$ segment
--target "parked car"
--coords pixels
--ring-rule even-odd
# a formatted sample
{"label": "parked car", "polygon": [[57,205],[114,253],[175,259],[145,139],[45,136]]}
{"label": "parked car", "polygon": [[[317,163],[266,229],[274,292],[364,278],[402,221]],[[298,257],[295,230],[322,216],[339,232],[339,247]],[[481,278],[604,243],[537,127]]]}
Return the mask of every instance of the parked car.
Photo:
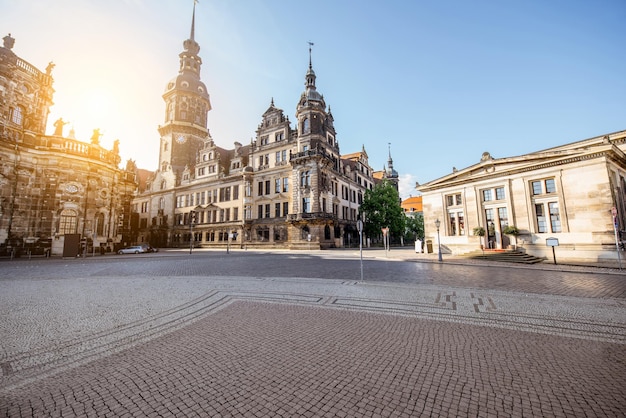
{"label": "parked car", "polygon": [[142,246],[132,246],[124,248],[123,248],[118,251],[118,254],[132,254],[145,253],[148,251]]}

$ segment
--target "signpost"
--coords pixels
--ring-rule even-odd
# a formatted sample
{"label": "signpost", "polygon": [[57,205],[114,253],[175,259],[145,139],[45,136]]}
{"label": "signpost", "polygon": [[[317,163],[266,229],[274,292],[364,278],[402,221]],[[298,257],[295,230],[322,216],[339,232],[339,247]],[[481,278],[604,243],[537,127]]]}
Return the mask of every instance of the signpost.
{"label": "signpost", "polygon": [[560,245],[557,238],[547,238],[546,241],[546,245],[550,247],[552,247],[552,250],[554,263],[556,266],[555,247]]}

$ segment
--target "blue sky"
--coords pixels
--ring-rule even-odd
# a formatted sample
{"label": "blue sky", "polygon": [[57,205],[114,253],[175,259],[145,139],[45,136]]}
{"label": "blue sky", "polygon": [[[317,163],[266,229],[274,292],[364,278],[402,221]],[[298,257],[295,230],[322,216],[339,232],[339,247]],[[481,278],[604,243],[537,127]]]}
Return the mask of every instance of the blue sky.
{"label": "blue sky", "polygon": [[[626,0],[574,1],[417,1],[397,0],[374,2],[352,0],[305,2],[282,0],[202,0],[197,4],[195,37],[201,47],[202,77],[210,93],[213,109],[209,114],[209,128],[216,144],[231,149],[235,141],[248,144],[272,99],[293,120],[308,64],[308,41],[313,42],[313,67],[317,76],[317,87],[332,109],[342,154],[359,151],[364,145],[375,171],[385,167],[390,142],[394,166],[402,178],[401,196],[415,195],[414,184],[430,181],[478,162],[485,151],[497,158],[523,154],[611,132],[626,129],[626,30]],[[0,0],[0,37],[10,33],[16,40],[13,52],[42,70],[54,60],[55,104],[51,110],[49,125],[60,116],[71,122],[78,138],[88,141],[94,127],[103,131],[102,143],[107,147],[120,138],[122,157],[135,159],[141,168],[156,169],[158,162],[158,126],[164,120],[164,105],[161,96],[168,81],[177,74],[182,43],[189,35],[193,0]]]}

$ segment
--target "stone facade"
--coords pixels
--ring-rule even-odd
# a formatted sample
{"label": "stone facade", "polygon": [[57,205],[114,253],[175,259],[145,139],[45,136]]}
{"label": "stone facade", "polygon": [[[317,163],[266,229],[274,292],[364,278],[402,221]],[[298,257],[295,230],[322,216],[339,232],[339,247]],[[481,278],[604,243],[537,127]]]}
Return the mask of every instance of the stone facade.
{"label": "stone facade", "polygon": [[131,198],[136,190],[134,163],[130,162],[125,170],[117,168],[120,162],[117,141],[113,151],[99,146],[99,133],[96,129],[90,143],[77,140],[71,132],[68,138],[63,135],[64,121],[57,120],[54,135],[45,135],[45,129],[53,94],[52,63],[42,72],[13,53],[14,40],[9,36],[4,37],[4,45],[0,50],[0,254],[43,253],[75,256],[80,252],[114,248],[129,242]]}
{"label": "stone facade", "polygon": [[[559,241],[555,251],[557,258],[573,258],[593,261],[616,258],[616,231],[619,242],[626,223],[626,130],[520,156],[495,159],[485,152],[479,163],[417,187],[422,194],[427,239],[437,242],[436,219],[441,220],[440,235],[442,248],[453,253],[462,253],[477,250],[481,245],[485,248],[500,249],[515,247],[536,256],[553,257],[552,248],[546,240],[554,237]],[[515,226],[520,231],[518,236],[504,234],[506,226]],[[482,237],[477,235],[476,228],[482,228],[486,234]],[[617,214],[613,217],[613,207]]]}
{"label": "stone facade", "polygon": [[254,138],[248,146],[235,142],[233,150],[217,147],[209,132],[206,115],[211,106],[206,88],[200,79],[201,60],[198,54],[200,49],[194,38],[195,18],[192,18],[191,37],[183,43],[179,74],[167,86],[163,97],[166,104],[166,121],[159,129],[161,136],[158,170],[152,174],[133,201],[133,238],[138,242],[148,242],[154,246],[185,247],[189,246],[220,247],[235,245],[242,247],[270,247],[300,249],[314,249],[340,247],[358,242],[356,227],[358,209],[366,189],[372,188],[375,180],[365,150],[342,158],[336,136],[333,116],[323,97],[316,89],[316,76],[310,59],[305,78],[305,89],[297,103],[295,129],[282,109],[276,107],[273,100],[262,116]]}

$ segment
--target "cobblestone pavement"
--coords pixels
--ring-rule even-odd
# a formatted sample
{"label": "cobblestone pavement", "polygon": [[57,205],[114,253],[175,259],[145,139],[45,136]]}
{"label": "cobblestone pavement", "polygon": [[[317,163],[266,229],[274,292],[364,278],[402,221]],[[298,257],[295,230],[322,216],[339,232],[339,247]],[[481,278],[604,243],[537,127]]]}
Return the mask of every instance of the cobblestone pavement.
{"label": "cobblestone pavement", "polygon": [[[517,267],[415,265],[403,261],[367,260],[365,280],[353,275],[355,260],[350,254],[314,259],[284,254],[265,256],[261,264],[255,255],[230,257],[213,255],[186,257],[173,253],[151,257],[115,257],[99,260],[14,261],[0,263],[0,416],[165,416],[309,416],[370,417],[413,416],[624,416],[626,401],[626,276],[589,269],[573,272],[524,269]],[[299,265],[306,271],[299,275],[289,274]],[[229,262],[232,275],[221,274]]]}

